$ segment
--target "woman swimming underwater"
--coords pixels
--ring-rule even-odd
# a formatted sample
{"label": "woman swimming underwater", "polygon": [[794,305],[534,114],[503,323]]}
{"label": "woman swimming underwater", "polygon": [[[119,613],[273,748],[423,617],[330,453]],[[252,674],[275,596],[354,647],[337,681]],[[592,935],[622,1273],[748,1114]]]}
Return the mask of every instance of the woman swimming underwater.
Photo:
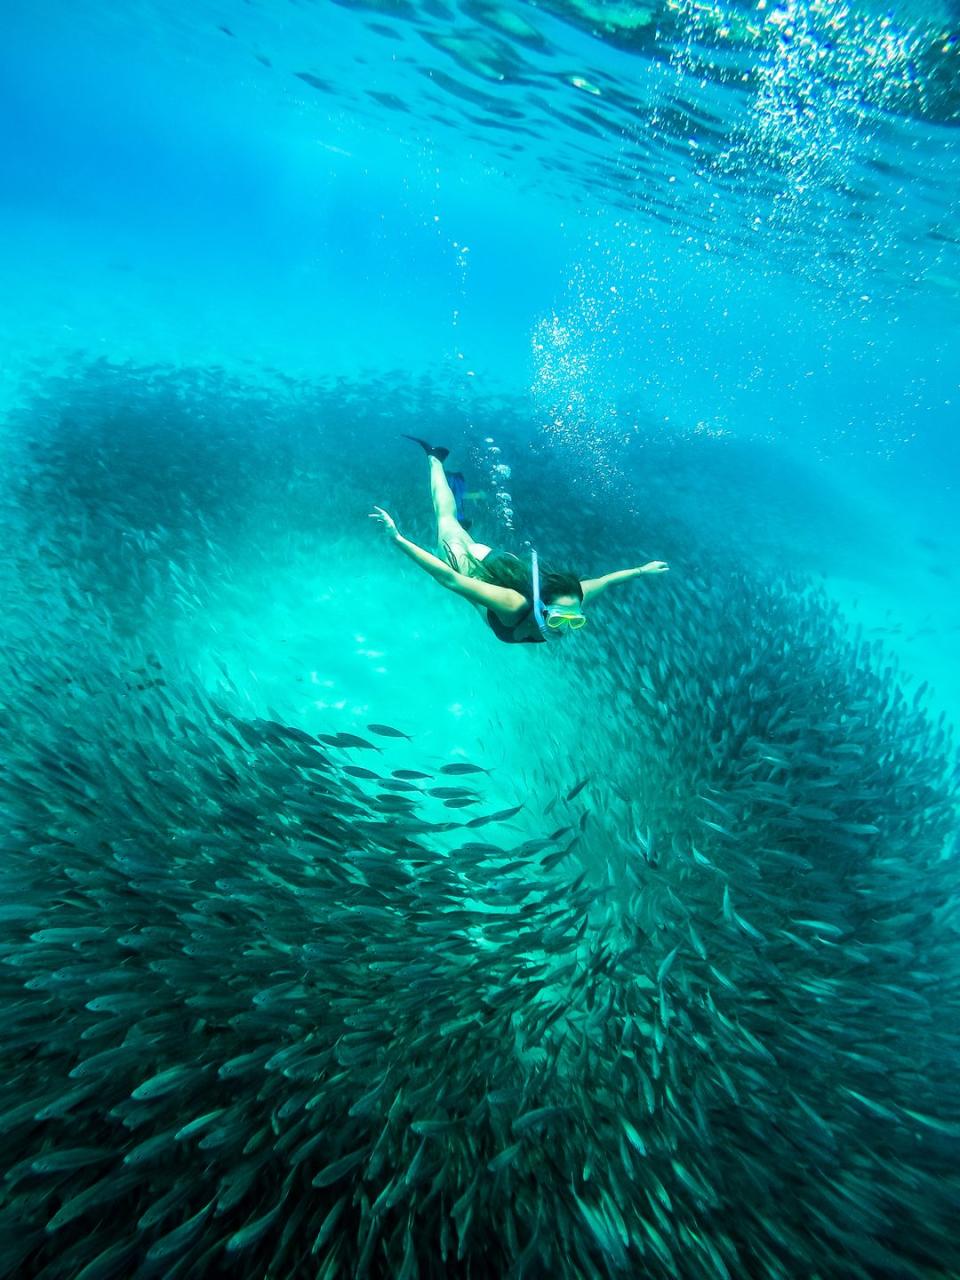
{"label": "woman swimming underwater", "polygon": [[436,516],[438,544],[444,554],[443,560],[402,537],[389,513],[376,506],[370,516],[381,524],[389,539],[435,580],[485,612],[486,621],[498,639],[507,643],[542,643],[583,627],[587,620],[582,608],[608,587],[643,575],[664,573],[669,567],[661,560],[581,581],[577,573],[541,568],[534,550],[529,564],[514,555],[474,541],[459,519],[457,499],[442,465],[449,451],[414,437],[406,437],[421,445],[428,455],[432,499]]}

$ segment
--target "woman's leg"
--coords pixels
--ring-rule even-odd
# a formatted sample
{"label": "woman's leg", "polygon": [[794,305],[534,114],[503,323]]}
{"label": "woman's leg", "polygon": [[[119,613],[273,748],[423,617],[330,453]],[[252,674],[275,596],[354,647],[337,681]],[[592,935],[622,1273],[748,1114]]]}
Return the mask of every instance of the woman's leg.
{"label": "woman's leg", "polygon": [[442,462],[434,456],[430,456],[429,461],[430,474],[431,494],[438,526],[438,537],[441,536],[443,522],[451,520],[462,530],[456,518],[456,504],[454,496],[447,479]]}
{"label": "woman's leg", "polygon": [[470,557],[481,561],[489,552],[490,548],[473,540],[457,519],[455,498],[449,484],[441,461],[433,455],[429,457],[431,493],[437,524],[437,539],[441,552],[450,563],[462,573],[470,574]]}

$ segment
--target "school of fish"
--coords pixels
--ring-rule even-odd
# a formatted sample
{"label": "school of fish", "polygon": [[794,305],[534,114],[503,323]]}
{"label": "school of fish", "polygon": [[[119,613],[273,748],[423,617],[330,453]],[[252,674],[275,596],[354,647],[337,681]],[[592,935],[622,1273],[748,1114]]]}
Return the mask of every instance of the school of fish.
{"label": "school of fish", "polygon": [[[743,1276],[929,1279],[960,1275],[960,890],[956,860],[957,770],[951,730],[872,639],[854,633],[808,582],[754,567],[744,534],[735,566],[719,557],[669,486],[702,457],[667,458],[641,533],[675,564],[668,587],[611,599],[590,643],[565,650],[565,677],[581,711],[574,775],[547,722],[533,744],[527,800],[507,805],[486,759],[431,759],[403,723],[303,724],[263,708],[217,656],[222,634],[211,624],[203,663],[177,646],[176,617],[204,618],[255,520],[291,521],[291,557],[311,547],[307,519],[322,475],[332,516],[346,519],[337,493],[365,483],[344,457],[417,428],[437,392],[406,381],[250,391],[220,372],[119,368],[100,363],[39,385],[3,448],[0,682],[0,1026],[0,1273],[68,1280],[126,1277],[642,1277],[736,1280]],[[601,499],[586,499],[575,531],[543,512],[546,539],[576,559],[618,530]],[[521,410],[476,403],[476,430],[522,431]],[[296,470],[317,430],[336,457]]]}

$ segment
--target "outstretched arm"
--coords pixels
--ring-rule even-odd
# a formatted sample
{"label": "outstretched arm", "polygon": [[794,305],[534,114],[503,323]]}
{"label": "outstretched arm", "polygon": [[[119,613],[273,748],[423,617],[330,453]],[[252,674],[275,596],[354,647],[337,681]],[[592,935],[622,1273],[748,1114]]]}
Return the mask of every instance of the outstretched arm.
{"label": "outstretched arm", "polygon": [[518,592],[471,578],[457,571],[444,561],[402,536],[388,513],[376,506],[370,517],[380,522],[389,540],[441,585],[475,604],[494,610],[499,615],[508,618],[526,606],[525,598]]}
{"label": "outstretched arm", "polygon": [[603,592],[607,587],[631,580],[641,575],[656,574],[668,571],[668,566],[665,562],[653,561],[640,567],[611,572],[598,578],[581,581],[583,600],[585,604]]}

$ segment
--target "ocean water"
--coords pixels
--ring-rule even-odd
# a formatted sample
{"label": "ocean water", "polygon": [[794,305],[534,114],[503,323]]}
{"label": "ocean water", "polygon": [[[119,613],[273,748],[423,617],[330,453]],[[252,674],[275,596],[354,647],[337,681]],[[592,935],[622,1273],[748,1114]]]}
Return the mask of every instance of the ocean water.
{"label": "ocean water", "polygon": [[[626,0],[241,0],[39,3],[6,6],[0,57],[0,533],[0,1011],[0,1272],[26,1276],[348,1276],[953,1277],[960,1274],[960,882],[957,847],[960,602],[960,36],[955,3],[630,3]],[[538,647],[500,644],[475,611],[404,558],[368,517],[378,504],[418,546],[436,547],[425,458],[406,434],[449,448],[479,540],[592,577],[662,559],[670,570],[607,589],[578,633]]]}

